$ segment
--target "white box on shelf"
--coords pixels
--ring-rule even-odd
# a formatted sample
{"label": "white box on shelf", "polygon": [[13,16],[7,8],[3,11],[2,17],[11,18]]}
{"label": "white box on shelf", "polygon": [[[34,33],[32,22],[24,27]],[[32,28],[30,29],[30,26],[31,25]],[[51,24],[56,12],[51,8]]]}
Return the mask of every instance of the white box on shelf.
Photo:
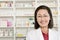
{"label": "white box on shelf", "polygon": [[4,32],[4,36],[7,37],[8,37],[8,32],[7,28]]}
{"label": "white box on shelf", "polygon": [[7,21],[1,21],[0,19],[0,27],[7,27]]}
{"label": "white box on shelf", "polygon": [[0,29],[0,37],[3,37],[4,36],[3,31],[4,30]]}

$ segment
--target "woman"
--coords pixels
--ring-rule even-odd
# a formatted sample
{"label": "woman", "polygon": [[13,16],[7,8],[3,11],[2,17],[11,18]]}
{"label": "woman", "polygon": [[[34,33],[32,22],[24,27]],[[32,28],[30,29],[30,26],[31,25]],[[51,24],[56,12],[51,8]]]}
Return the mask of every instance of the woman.
{"label": "woman", "polygon": [[49,7],[42,5],[38,7],[35,11],[35,30],[33,30],[27,34],[29,35],[26,36],[26,40],[58,40],[57,37],[57,32],[54,30],[52,30],[53,26],[53,20],[51,11]]}

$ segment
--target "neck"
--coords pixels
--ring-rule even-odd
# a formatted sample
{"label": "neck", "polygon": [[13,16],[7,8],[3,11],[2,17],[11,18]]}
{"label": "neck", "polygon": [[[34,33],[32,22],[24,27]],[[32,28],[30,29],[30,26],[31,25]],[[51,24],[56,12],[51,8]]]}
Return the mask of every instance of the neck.
{"label": "neck", "polygon": [[45,27],[41,28],[41,31],[46,34],[48,33],[48,27]]}

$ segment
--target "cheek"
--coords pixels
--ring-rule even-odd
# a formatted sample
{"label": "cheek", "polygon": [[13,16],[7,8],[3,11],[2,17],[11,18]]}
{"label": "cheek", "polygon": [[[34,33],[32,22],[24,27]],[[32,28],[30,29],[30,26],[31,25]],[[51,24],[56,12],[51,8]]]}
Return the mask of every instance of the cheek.
{"label": "cheek", "polygon": [[41,18],[37,18],[38,23],[40,20],[41,22]]}
{"label": "cheek", "polygon": [[45,19],[48,23],[50,20],[49,16],[48,18]]}
{"label": "cheek", "polygon": [[50,20],[50,17],[45,18],[48,20]]}
{"label": "cheek", "polygon": [[41,18],[37,18],[37,21],[39,25],[41,21]]}

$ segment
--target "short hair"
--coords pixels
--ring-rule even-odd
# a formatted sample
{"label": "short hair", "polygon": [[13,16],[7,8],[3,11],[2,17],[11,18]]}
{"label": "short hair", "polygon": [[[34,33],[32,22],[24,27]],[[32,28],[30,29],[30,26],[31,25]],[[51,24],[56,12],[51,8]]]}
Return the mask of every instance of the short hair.
{"label": "short hair", "polygon": [[53,22],[52,13],[49,7],[45,6],[46,5],[42,5],[38,7],[37,7],[34,14],[35,24],[34,25],[35,29],[38,29],[40,26],[37,21],[37,12],[41,9],[46,9],[47,10],[50,17],[50,22],[49,20],[48,28],[53,28]]}

